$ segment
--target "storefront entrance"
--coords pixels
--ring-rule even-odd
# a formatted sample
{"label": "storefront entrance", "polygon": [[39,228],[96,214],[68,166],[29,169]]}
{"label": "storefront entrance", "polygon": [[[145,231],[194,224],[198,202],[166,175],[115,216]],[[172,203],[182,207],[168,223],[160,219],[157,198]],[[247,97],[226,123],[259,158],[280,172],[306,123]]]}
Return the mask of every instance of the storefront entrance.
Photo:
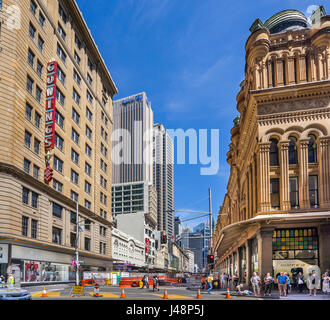
{"label": "storefront entrance", "polygon": [[319,265],[319,240],[316,228],[292,228],[290,229],[277,229],[274,231],[272,243],[273,254],[272,258],[273,260],[273,271],[275,278],[281,272],[288,272],[293,284],[296,282],[296,277],[299,272],[302,272],[307,279],[308,274],[312,268]]}

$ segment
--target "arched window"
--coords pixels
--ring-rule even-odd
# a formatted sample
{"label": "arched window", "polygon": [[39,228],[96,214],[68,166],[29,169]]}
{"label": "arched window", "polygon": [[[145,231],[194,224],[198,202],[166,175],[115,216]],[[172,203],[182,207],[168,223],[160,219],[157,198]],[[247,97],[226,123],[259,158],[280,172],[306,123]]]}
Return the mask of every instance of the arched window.
{"label": "arched window", "polygon": [[289,160],[289,164],[297,164],[298,162],[297,143],[297,139],[295,137],[291,136],[290,138],[289,136],[289,145],[288,152]]}
{"label": "arched window", "polygon": [[270,147],[270,166],[277,166],[279,165],[278,148],[278,140],[273,138],[274,139],[270,139],[271,144]]}
{"label": "arched window", "polygon": [[308,152],[308,162],[311,163],[316,163],[317,161],[317,148],[316,137],[312,134],[311,134],[308,136],[310,140],[309,139]]}

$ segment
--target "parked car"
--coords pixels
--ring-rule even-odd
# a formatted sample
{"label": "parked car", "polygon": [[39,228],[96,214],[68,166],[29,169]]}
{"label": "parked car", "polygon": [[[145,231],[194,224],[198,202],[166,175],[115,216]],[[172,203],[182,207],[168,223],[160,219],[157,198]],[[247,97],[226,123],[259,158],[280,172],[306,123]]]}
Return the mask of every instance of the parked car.
{"label": "parked car", "polygon": [[11,288],[6,285],[1,285],[0,283],[0,300],[31,300],[31,295],[27,290],[19,288]]}

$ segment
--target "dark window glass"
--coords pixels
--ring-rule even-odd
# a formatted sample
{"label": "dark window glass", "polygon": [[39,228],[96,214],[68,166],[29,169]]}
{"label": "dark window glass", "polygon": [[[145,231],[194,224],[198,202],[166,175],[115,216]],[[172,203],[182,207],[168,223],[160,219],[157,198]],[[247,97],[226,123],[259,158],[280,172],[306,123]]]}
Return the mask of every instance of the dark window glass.
{"label": "dark window glass", "polygon": [[271,204],[272,208],[279,208],[280,206],[279,186],[279,179],[277,178],[275,179],[270,179],[270,186]]}
{"label": "dark window glass", "polygon": [[29,218],[24,216],[22,218],[22,235],[24,236],[28,236],[28,224]]}
{"label": "dark window glass", "polygon": [[85,228],[86,230],[90,230],[91,228],[91,221],[89,219],[85,219]]}
{"label": "dark window glass", "polygon": [[70,245],[71,247],[75,247],[76,245],[76,234],[71,232],[70,235]]}
{"label": "dark window glass", "polygon": [[76,220],[77,216],[76,212],[72,211],[70,213],[70,221],[72,224],[76,224]]}
{"label": "dark window glass", "polygon": [[34,192],[32,192],[32,207],[37,208],[38,208],[38,194]]}
{"label": "dark window glass", "polygon": [[85,237],[85,250],[90,251],[91,247],[91,242],[90,238]]}
{"label": "dark window glass", "polygon": [[23,186],[22,198],[22,202],[25,204],[29,204],[29,194],[30,190],[24,187]]}
{"label": "dark window glass", "polygon": [[290,177],[289,181],[290,193],[290,200],[291,208],[298,208],[299,206],[299,192],[298,181],[298,177]]}
{"label": "dark window glass", "polygon": [[271,139],[270,142],[271,142],[270,149],[270,166],[278,166],[279,164],[278,147],[278,141],[275,139]]}
{"label": "dark window glass", "polygon": [[297,139],[294,137],[289,137],[290,142],[289,143],[288,153],[289,159],[289,164],[296,164],[298,163],[298,159],[297,144]]}
{"label": "dark window glass", "polygon": [[58,228],[54,227],[52,229],[52,242],[56,244],[61,244],[62,240],[62,230]]}
{"label": "dark window glass", "polygon": [[317,147],[316,138],[313,134],[309,135],[310,141],[309,139],[308,152],[308,162],[311,163],[316,163],[317,161]]}
{"label": "dark window glass", "polygon": [[63,207],[62,206],[57,204],[58,203],[53,202],[52,207],[53,215],[60,218],[62,217],[62,211]]}
{"label": "dark window glass", "polygon": [[311,207],[317,207],[319,203],[318,200],[318,176],[314,175],[310,175],[312,176],[309,176],[309,193],[310,203]]}
{"label": "dark window glass", "polygon": [[24,158],[24,171],[29,174],[30,174],[31,161],[27,160],[29,159]]}
{"label": "dark window glass", "polygon": [[31,237],[35,239],[37,238],[38,226],[38,221],[33,219],[32,218],[31,227]]}

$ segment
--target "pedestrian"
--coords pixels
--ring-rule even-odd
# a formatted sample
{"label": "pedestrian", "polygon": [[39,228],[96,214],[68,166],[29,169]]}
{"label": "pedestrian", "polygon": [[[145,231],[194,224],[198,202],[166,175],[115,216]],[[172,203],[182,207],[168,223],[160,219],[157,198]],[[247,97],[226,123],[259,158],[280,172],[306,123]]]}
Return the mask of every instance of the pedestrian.
{"label": "pedestrian", "polygon": [[303,292],[304,278],[304,274],[303,276],[302,272],[299,272],[296,279],[297,283],[297,286],[300,294],[301,293]]}
{"label": "pedestrian", "polygon": [[326,271],[323,277],[322,289],[323,293],[328,294],[330,293],[330,278],[327,272]]}
{"label": "pedestrian", "polygon": [[239,282],[239,278],[237,274],[234,274],[233,277],[233,283],[235,289],[237,287]]}
{"label": "pedestrian", "polygon": [[208,287],[207,293],[210,294],[213,287],[213,279],[214,279],[212,274],[211,273],[207,279]]}
{"label": "pedestrian", "polygon": [[142,280],[143,284],[143,285],[141,289],[145,288],[143,287],[146,286],[148,290],[149,288],[149,280],[147,276],[145,274]]}
{"label": "pedestrian", "polygon": [[284,275],[287,279],[286,294],[288,295],[290,291],[291,294],[291,289],[290,278],[287,272],[284,272]]}
{"label": "pedestrian", "polygon": [[0,284],[6,283],[5,282],[5,278],[2,274],[0,277]]}
{"label": "pedestrian", "polygon": [[254,294],[256,296],[260,296],[260,278],[256,272],[254,272],[250,280],[253,288]]}
{"label": "pedestrian", "polygon": [[277,278],[277,280],[280,296],[282,296],[282,292],[283,292],[285,297],[287,295],[286,291],[287,283],[287,278],[282,271],[281,273],[280,271],[280,275]]}
{"label": "pedestrian", "polygon": [[206,277],[204,274],[203,277],[201,279],[201,289],[204,290],[206,286]]}
{"label": "pedestrian", "polygon": [[153,279],[153,291],[155,291],[155,288],[158,292],[159,290],[158,286],[159,282],[157,275],[155,275]]}
{"label": "pedestrian", "polygon": [[271,293],[274,280],[270,273],[267,273],[265,277],[264,276],[265,292],[265,297],[266,295],[271,296]]}
{"label": "pedestrian", "polygon": [[320,289],[320,279],[318,275],[317,275],[315,270],[314,269],[307,280],[307,286],[310,292],[309,295],[311,296],[314,289],[314,295],[315,297],[317,293],[317,289]]}
{"label": "pedestrian", "polygon": [[8,275],[7,282],[9,285],[9,287],[13,287],[15,283],[15,279],[13,275],[11,274],[13,273],[9,273]]}
{"label": "pedestrian", "polygon": [[225,274],[223,273],[222,273],[220,278],[221,280],[221,288],[225,288],[225,280],[226,282],[225,278]]}

